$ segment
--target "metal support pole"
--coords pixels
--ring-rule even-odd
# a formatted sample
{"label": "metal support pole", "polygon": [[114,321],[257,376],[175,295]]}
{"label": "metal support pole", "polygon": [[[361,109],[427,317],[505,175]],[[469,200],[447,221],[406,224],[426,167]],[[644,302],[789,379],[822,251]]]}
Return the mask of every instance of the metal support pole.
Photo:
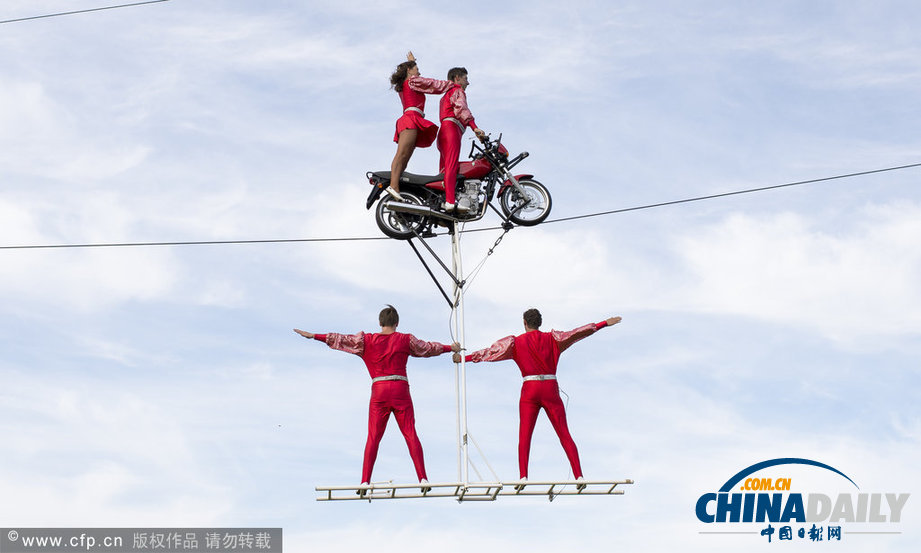
{"label": "metal support pole", "polygon": [[[469,463],[466,388],[466,372],[464,356],[462,354],[460,364],[455,368],[458,413],[459,479],[466,487],[469,483]],[[453,273],[455,282],[454,295],[454,303],[455,307],[454,316],[455,328],[457,332],[457,340],[463,348],[465,343],[464,330],[464,309],[462,285],[463,281],[460,242],[460,234],[457,223],[454,223],[454,231],[452,237],[452,247]]]}
{"label": "metal support pole", "polygon": [[[412,239],[407,240],[407,241],[432,279],[450,307],[454,305],[442,286],[412,241]],[[421,237],[419,240],[423,241],[423,245],[428,246]],[[445,268],[446,272],[447,268]]]}

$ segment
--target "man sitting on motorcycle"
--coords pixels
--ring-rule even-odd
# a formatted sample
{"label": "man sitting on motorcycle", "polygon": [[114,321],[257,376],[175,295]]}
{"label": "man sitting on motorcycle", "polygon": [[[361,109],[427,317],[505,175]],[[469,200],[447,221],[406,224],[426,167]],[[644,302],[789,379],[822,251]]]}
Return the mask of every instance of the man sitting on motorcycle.
{"label": "man sitting on motorcycle", "polygon": [[[477,127],[474,118],[467,105],[465,89],[469,86],[469,82],[466,69],[462,67],[455,67],[448,71],[447,80],[453,82],[455,86],[448,90],[441,99],[439,112],[441,123],[437,138],[437,147],[440,153],[440,172],[444,173],[444,181],[446,201],[442,206],[447,213],[455,210],[455,195],[462,135],[467,127],[471,128],[479,139],[483,139],[487,134]],[[462,203],[456,206],[458,211],[468,212],[471,207]]]}

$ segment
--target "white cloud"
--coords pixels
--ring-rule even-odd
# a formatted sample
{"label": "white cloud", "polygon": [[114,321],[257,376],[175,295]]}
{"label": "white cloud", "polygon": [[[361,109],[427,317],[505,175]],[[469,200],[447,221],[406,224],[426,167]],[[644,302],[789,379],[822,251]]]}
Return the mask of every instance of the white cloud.
{"label": "white cloud", "polygon": [[[4,263],[0,264],[0,281],[10,304],[26,299],[49,305],[63,305],[80,310],[94,310],[127,300],[147,300],[164,295],[173,285],[177,271],[170,252],[162,249],[124,248],[32,249],[3,251]],[[0,202],[0,211],[11,216],[0,220],[0,224],[16,242],[6,245],[41,245],[120,242],[134,222],[130,214],[113,194],[106,193],[83,201],[81,206],[53,206],[45,201],[33,202]]]}
{"label": "white cloud", "polygon": [[[603,235],[591,227],[572,231],[553,226],[517,230],[506,238],[470,287],[467,298],[518,313],[529,306],[556,305],[573,325],[586,316],[601,317],[627,310],[650,310],[727,314],[809,329],[841,343],[856,342],[868,345],[883,335],[906,336],[921,332],[921,294],[917,285],[921,276],[921,266],[916,237],[921,235],[921,207],[909,201],[872,205],[828,219],[821,214],[782,212],[749,214],[737,212],[718,217],[715,222],[676,229],[654,225],[634,232],[648,233],[641,240],[631,240],[615,229]],[[470,271],[490,244],[479,236],[475,245],[468,239],[465,267]],[[617,229],[629,227],[625,224],[597,219],[596,226]],[[636,247],[647,247],[642,256]]]}
{"label": "white cloud", "polygon": [[193,520],[209,525],[226,510],[230,494],[227,487],[216,482],[197,461],[187,424],[151,397],[151,389],[132,392],[119,383],[70,374],[54,379],[46,377],[43,370],[23,372],[4,370],[8,389],[1,407],[9,452],[0,463],[4,468],[0,485],[6,497],[16,497],[17,501],[0,504],[0,516],[14,523],[52,526],[66,519],[77,525],[96,525],[102,512],[112,525],[183,524]]}
{"label": "white cloud", "polygon": [[688,284],[683,289],[687,296],[683,307],[710,312],[719,312],[766,319],[775,322],[811,328],[838,340],[868,339],[877,334],[916,334],[921,332],[921,297],[917,283],[921,277],[921,264],[916,237],[921,235],[921,206],[905,203],[867,208],[850,219],[845,228],[827,228],[808,216],[789,213],[761,216],[735,214],[676,240],[676,253],[686,265]]}
{"label": "white cloud", "polygon": [[67,179],[72,182],[89,181],[112,177],[142,163],[151,150],[147,146],[124,141],[100,131],[93,118],[87,114],[74,110],[51,95],[41,83],[11,80],[0,86],[0,137],[0,160],[11,174],[27,175],[49,179]]}

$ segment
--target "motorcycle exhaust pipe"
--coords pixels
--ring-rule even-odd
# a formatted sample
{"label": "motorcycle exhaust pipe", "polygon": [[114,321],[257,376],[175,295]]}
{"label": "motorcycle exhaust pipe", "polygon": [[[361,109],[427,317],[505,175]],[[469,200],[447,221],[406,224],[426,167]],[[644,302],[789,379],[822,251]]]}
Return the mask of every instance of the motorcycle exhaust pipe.
{"label": "motorcycle exhaust pipe", "polygon": [[438,215],[438,212],[433,211],[430,207],[393,201],[387,202],[387,208],[391,211],[423,216],[433,216]]}
{"label": "motorcycle exhaust pipe", "polygon": [[422,216],[433,217],[451,221],[461,222],[463,220],[440,211],[433,210],[429,207],[415,204],[410,204],[394,201],[387,202],[387,207],[390,211]]}

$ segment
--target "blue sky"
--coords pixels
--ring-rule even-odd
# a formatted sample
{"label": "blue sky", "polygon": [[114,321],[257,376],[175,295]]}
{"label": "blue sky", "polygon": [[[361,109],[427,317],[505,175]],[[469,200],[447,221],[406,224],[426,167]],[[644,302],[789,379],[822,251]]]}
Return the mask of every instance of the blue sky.
{"label": "blue sky", "polygon": [[[637,480],[622,497],[501,500],[493,504],[458,504],[450,500],[317,504],[314,486],[358,483],[369,383],[361,361],[293,335],[293,326],[317,332],[374,330],[378,309],[392,302],[401,312],[401,329],[431,340],[450,342],[448,309],[407,245],[392,241],[0,251],[0,433],[0,524],[7,526],[282,526],[288,551],[422,548],[549,551],[560,549],[734,550],[769,546],[753,536],[707,536],[694,516],[695,500],[750,464],[782,456],[814,459],[839,469],[868,491],[917,492],[921,457],[921,169],[908,169],[767,192],[513,230],[466,291],[466,345],[475,349],[519,330],[522,310],[539,306],[547,328],[567,329],[618,314],[625,321],[578,344],[564,354],[559,373],[587,478]],[[381,236],[364,204],[367,171],[389,168],[398,100],[388,88],[389,72],[412,48],[425,75],[441,78],[455,64],[470,70],[469,103],[479,125],[530,157],[520,166],[552,190],[556,218],[920,162],[921,7],[911,2],[473,2],[457,5],[411,3],[174,0],[154,5],[0,25],[0,245]],[[516,477],[518,370],[505,363],[469,366],[471,431],[502,478]],[[453,365],[443,357],[409,364],[419,428],[432,481],[455,478]],[[914,551],[921,520],[912,497],[896,536],[852,537],[834,545],[847,551]],[[568,464],[545,417],[540,419],[532,449],[532,477],[567,478]],[[413,467],[394,426],[383,441],[374,479],[411,482]],[[89,1],[9,0],[0,7],[0,20],[105,5]],[[498,235],[493,231],[464,235],[465,267],[473,268]],[[437,150],[417,150],[410,171],[436,172]]]}

